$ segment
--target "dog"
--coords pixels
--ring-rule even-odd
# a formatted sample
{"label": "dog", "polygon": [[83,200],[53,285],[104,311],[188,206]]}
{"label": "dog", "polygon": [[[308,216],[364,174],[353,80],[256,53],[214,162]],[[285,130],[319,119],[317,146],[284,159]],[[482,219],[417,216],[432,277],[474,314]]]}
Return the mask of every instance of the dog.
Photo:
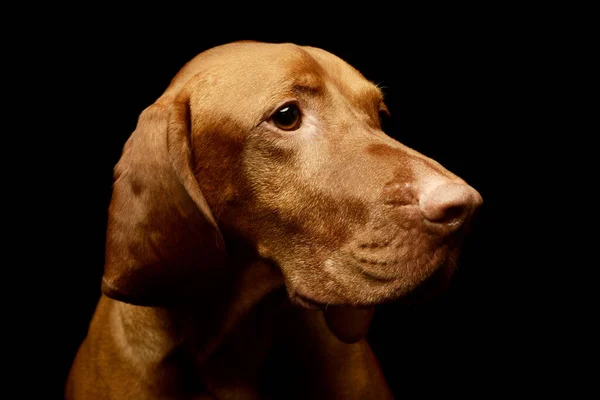
{"label": "dog", "polygon": [[[109,208],[102,293],[85,338],[74,357],[65,389],[66,399],[389,399],[394,398],[366,338],[374,306],[407,296],[434,274],[450,278],[474,214],[483,202],[479,192],[438,163],[392,139],[381,130],[381,118],[389,114],[381,90],[345,61],[322,49],[286,43],[242,41],[221,45],[198,54],[177,73],[164,93],[142,112],[114,170],[114,184]],[[273,360],[274,352],[283,381],[278,392],[270,388],[265,365]]]}

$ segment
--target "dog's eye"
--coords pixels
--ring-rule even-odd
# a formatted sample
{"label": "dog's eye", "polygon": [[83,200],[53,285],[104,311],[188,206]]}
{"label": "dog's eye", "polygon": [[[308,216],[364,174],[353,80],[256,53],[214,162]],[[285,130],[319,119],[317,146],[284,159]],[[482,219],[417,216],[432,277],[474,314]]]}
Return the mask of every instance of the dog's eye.
{"label": "dog's eye", "polygon": [[384,131],[390,116],[390,112],[389,111],[385,105],[383,105],[379,108],[378,113],[380,126]]}
{"label": "dog's eye", "polygon": [[287,104],[276,111],[274,115],[271,118],[272,122],[279,128],[283,130],[289,131],[297,129],[300,125],[301,119],[301,114],[299,108],[294,104]]}

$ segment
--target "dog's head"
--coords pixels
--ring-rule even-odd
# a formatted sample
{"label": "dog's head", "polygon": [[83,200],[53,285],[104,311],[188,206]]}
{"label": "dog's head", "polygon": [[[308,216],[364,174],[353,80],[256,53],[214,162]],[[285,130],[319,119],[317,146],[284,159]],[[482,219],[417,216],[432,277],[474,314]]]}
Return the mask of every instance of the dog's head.
{"label": "dog's head", "polygon": [[229,253],[239,251],[276,264],[282,272],[291,300],[306,306],[336,305],[369,306],[407,294],[437,270],[452,271],[472,214],[482,201],[478,192],[436,162],[390,138],[381,130],[380,115],[388,113],[381,91],[347,63],[322,49],[284,44],[240,42],[209,49],[186,64],[160,99],[142,113],[136,130],[130,137],[115,171],[116,179],[110,208],[106,267],[103,290],[110,296],[137,303],[199,290],[196,275],[202,269],[201,281],[208,284],[227,270],[226,247],[235,242]]}

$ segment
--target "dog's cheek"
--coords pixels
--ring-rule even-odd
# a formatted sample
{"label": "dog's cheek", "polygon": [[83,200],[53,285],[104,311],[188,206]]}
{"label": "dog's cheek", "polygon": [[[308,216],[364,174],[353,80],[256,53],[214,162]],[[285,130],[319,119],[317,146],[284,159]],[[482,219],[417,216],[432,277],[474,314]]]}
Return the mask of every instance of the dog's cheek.
{"label": "dog's cheek", "polygon": [[367,205],[362,199],[354,197],[339,189],[347,184],[347,178],[332,185],[322,174],[335,169],[330,165],[320,165],[321,173],[314,173],[319,170],[318,162],[331,162],[329,157],[316,157],[311,165],[312,171],[307,167],[306,154],[309,150],[319,152],[313,145],[304,145],[303,141],[282,144],[276,141],[255,137],[249,140],[242,157],[244,171],[249,192],[243,197],[249,209],[247,217],[256,223],[249,223],[259,247],[261,255],[277,260],[281,264],[294,264],[295,274],[299,268],[314,274],[323,268],[324,262],[348,242],[356,230],[367,223],[369,216]]}

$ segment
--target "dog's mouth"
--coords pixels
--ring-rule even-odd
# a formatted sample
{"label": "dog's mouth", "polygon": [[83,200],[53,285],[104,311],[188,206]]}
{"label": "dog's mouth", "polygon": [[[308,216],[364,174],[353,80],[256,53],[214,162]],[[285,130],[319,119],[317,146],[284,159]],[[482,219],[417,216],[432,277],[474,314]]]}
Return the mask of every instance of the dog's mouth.
{"label": "dog's mouth", "polygon": [[330,331],[342,342],[353,343],[361,339],[368,333],[375,305],[395,301],[410,295],[439,271],[444,274],[453,270],[455,252],[451,246],[442,243],[435,247],[428,242],[417,241],[413,240],[411,247],[420,249],[399,258],[395,246],[360,248],[363,252],[359,254],[343,251],[324,257],[314,257],[304,264],[292,265],[287,264],[280,267],[284,274],[289,298],[295,305],[322,311]]}
{"label": "dog's mouth", "polygon": [[327,303],[324,299],[318,300],[299,291],[297,287],[293,289],[288,288],[289,299],[298,306],[310,309],[317,309],[322,311],[329,330],[341,341],[347,343],[354,343],[365,337],[368,332],[373,315],[375,305],[381,303],[403,299],[408,302],[420,302],[435,297],[445,289],[454,270],[454,263],[444,258],[441,263],[435,262],[427,274],[422,276],[411,285],[405,286],[402,280],[396,279],[390,282],[378,282],[365,281],[365,285],[372,285],[371,293],[376,292],[378,288],[383,290],[376,300],[370,299],[369,302],[350,303],[346,300],[336,299],[328,296]]}
{"label": "dog's mouth", "polygon": [[296,293],[292,299],[295,303],[303,307],[313,309],[319,309],[322,311],[328,327],[331,332],[341,341],[349,344],[354,343],[362,339],[368,333],[374,310],[374,305],[362,306],[338,305],[325,305],[303,295]]}

